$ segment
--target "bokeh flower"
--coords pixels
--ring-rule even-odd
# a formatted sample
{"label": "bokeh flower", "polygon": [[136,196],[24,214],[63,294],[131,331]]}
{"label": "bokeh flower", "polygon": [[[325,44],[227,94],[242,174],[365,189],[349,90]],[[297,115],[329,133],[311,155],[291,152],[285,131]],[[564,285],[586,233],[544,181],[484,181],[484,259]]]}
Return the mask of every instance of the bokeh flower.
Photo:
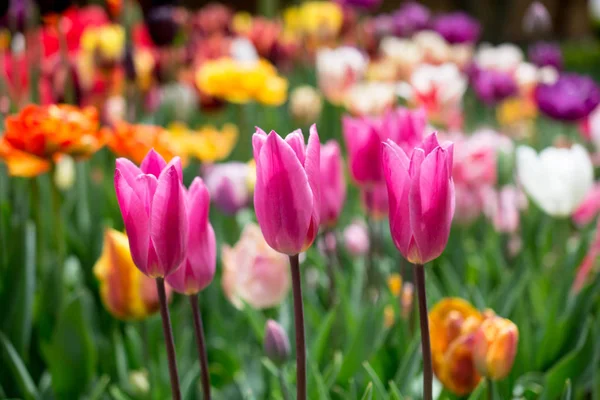
{"label": "bokeh flower", "polygon": [[[127,235],[113,229],[106,229],[104,236],[103,252],[93,268],[94,274],[100,282],[100,296],[105,307],[115,317],[123,320],[142,319],[158,311],[159,307],[159,300],[154,279],[147,277],[137,269],[132,259]],[[171,290],[167,285],[167,296],[170,296]]]}
{"label": "bokeh flower", "polygon": [[264,347],[265,355],[274,363],[280,366],[288,360],[291,354],[291,350],[288,335],[280,324],[273,320],[269,319],[266,324],[265,330]]}
{"label": "bokeh flower", "polygon": [[559,71],[562,69],[563,63],[562,51],[559,45],[557,44],[546,42],[538,42],[531,46],[528,51],[528,59],[534,64],[539,67],[549,66]]}
{"label": "bokeh flower", "polygon": [[443,37],[448,42],[452,44],[461,43],[475,43],[479,37],[480,31],[480,26],[477,21],[465,13],[461,12],[453,12],[451,13],[443,14],[434,19],[432,25],[433,29]]}
{"label": "bokeh flower", "polygon": [[548,117],[561,121],[578,121],[588,116],[600,103],[600,89],[591,77],[570,73],[565,73],[560,75],[556,82],[547,84],[540,84],[535,91],[535,99],[540,111]]}
{"label": "bokeh flower", "polygon": [[88,157],[92,155],[104,145],[104,135],[99,129],[98,112],[93,108],[82,108],[66,105],[52,105],[46,106],[28,105],[17,114],[6,117],[4,135],[0,137],[0,157],[7,165],[11,175],[28,177],[35,176],[48,170],[55,158],[63,154],[69,155],[76,159]]}
{"label": "bokeh flower", "polygon": [[159,126],[138,124],[131,124],[123,121],[119,121],[111,128],[104,128],[107,145],[111,151],[117,155],[131,160],[135,163],[140,164],[148,152],[153,149],[169,162],[177,153],[177,147],[170,139],[169,131]]}
{"label": "bokeh flower", "polygon": [[402,37],[410,37],[418,31],[426,29],[430,21],[431,15],[429,9],[415,1],[409,1],[402,4],[397,11],[392,14],[392,28],[395,35]]}
{"label": "bokeh flower", "polygon": [[334,49],[323,49],[319,50],[316,56],[316,68],[319,87],[327,99],[334,104],[342,104],[346,96],[349,89],[364,76],[367,67],[368,59],[358,49],[349,46],[345,46]]}
{"label": "bokeh flower", "polygon": [[475,365],[479,373],[483,376],[493,380],[500,380],[506,377],[511,371],[517,351],[519,334],[517,326],[510,320],[493,315],[486,317],[479,327],[474,336],[473,351],[473,356]]}
{"label": "bokeh flower", "polygon": [[343,238],[346,249],[352,256],[363,256],[368,252],[370,244],[367,226],[364,221],[359,220],[355,220],[343,230]]}
{"label": "bokeh flower", "polygon": [[378,82],[363,82],[352,86],[348,91],[344,102],[348,110],[352,115],[361,116],[377,116],[381,115],[386,111],[392,108],[396,102],[396,95],[394,85],[390,83]]}
{"label": "bokeh flower", "polygon": [[251,202],[252,191],[248,184],[249,175],[254,172],[247,163],[237,162],[229,162],[225,163],[208,165],[203,168],[203,173],[206,185],[211,196],[213,203],[222,211],[227,214],[233,215],[246,206]]}
{"label": "bokeh flower", "polygon": [[320,194],[320,215],[321,225],[332,228],[337,222],[338,218],[341,213],[346,197],[346,182],[344,174],[344,165],[339,144],[335,140],[330,140],[321,147],[320,158],[321,191]]}
{"label": "bokeh flower", "polygon": [[235,307],[241,309],[247,302],[251,307],[259,309],[273,307],[281,303],[289,291],[290,283],[288,260],[287,256],[272,249],[266,242],[257,224],[249,223],[244,228],[238,242],[232,248],[226,245],[222,246],[222,266],[223,270],[222,285],[226,296]]}
{"label": "bokeh flower", "polygon": [[293,89],[290,95],[289,108],[290,113],[295,120],[304,124],[311,123],[319,119],[323,106],[322,97],[318,90],[317,90],[311,86],[303,85]]}
{"label": "bokeh flower", "polygon": [[337,3],[326,1],[307,1],[296,7],[290,7],[284,10],[283,17],[285,25],[285,30],[301,38],[310,51],[327,44],[332,44],[334,40],[339,34],[342,28],[343,20],[343,12],[341,7]]}
{"label": "bokeh flower", "polygon": [[230,154],[237,142],[239,134],[236,125],[229,123],[224,124],[220,130],[212,125],[205,125],[195,131],[180,123],[174,123],[168,128],[170,140],[174,142],[179,151],[179,154],[184,154],[197,159],[204,163],[212,163],[226,159]]}
{"label": "bokeh flower", "polygon": [[109,24],[97,27],[93,26],[85,29],[81,37],[81,48],[86,54],[86,56],[92,57],[97,65],[101,67],[115,66],[123,58],[125,47],[125,31],[122,26],[115,24]]}
{"label": "bokeh flower", "polygon": [[540,208],[548,214],[557,217],[565,217],[570,215],[582,202],[593,185],[593,166],[589,154],[583,146],[576,144],[569,148],[562,148],[548,147],[538,154],[533,148],[526,146],[518,146],[516,157],[518,178],[525,191]]}
{"label": "bokeh flower", "polygon": [[255,101],[267,105],[277,106],[285,102],[287,98],[288,83],[286,79],[278,75],[274,66],[267,61],[262,59],[257,62],[242,62],[229,58],[223,58],[203,63],[196,73],[196,84],[201,91],[209,95],[234,103],[246,103],[250,101]]}
{"label": "bokeh flower", "polygon": [[361,189],[360,196],[361,203],[367,215],[377,221],[383,220],[388,216],[389,210],[389,201],[387,188],[384,182],[380,182],[367,188]]}

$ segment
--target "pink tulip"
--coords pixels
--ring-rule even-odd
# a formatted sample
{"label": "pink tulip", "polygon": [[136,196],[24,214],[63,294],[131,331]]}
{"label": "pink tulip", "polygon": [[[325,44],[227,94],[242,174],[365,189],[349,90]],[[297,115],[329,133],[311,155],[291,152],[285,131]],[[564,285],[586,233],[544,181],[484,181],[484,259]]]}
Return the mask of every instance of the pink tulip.
{"label": "pink tulip", "polygon": [[453,144],[443,147],[438,142],[435,132],[426,138],[420,146],[414,149],[410,158],[397,144],[390,140],[384,142],[382,164],[388,190],[390,206],[390,229],[395,245],[407,260],[414,264],[424,264],[438,257],[445,248],[449,236],[451,223],[455,208],[454,185],[452,177]]}
{"label": "pink tulip", "polygon": [[232,247],[224,245],[222,249],[222,285],[225,295],[235,307],[241,309],[245,302],[254,308],[261,309],[276,306],[282,302],[289,292],[290,282],[288,258],[269,247],[263,236],[259,227],[255,224],[250,223],[245,226],[239,241]]}
{"label": "pink tulip", "polygon": [[365,117],[359,118],[343,117],[342,122],[345,142],[349,156],[349,165],[352,176],[356,183],[362,186],[368,186],[384,181],[381,165],[381,143],[388,139],[392,140],[409,154],[416,145],[421,142],[426,122],[425,111],[421,109],[413,110],[401,107],[394,110],[390,110],[380,118],[369,118]]}
{"label": "pink tulip", "polygon": [[355,221],[344,229],[343,236],[345,247],[350,254],[354,256],[360,256],[364,255],[368,252],[370,244],[367,226],[363,221]]}
{"label": "pink tulip", "polygon": [[572,216],[574,222],[580,225],[586,225],[592,221],[596,217],[600,211],[600,183],[596,183],[594,187],[587,194],[583,201],[574,212]]}
{"label": "pink tulip", "polygon": [[322,146],[321,151],[320,164],[321,186],[321,207],[320,212],[321,224],[331,227],[335,225],[343,207],[346,195],[346,186],[343,168],[343,162],[339,145],[336,141],[331,140]]}
{"label": "pink tulip", "polygon": [[369,216],[370,216],[376,220],[381,220],[387,217],[389,209],[388,191],[385,183],[381,183],[375,185],[370,188],[361,190],[361,200],[362,204]]}
{"label": "pink tulip", "polygon": [[185,193],[182,183],[181,161],[177,156],[167,164],[159,154],[152,149],[143,160],[140,168],[124,157],[117,159],[114,180],[117,198],[129,240],[129,245],[134,263],[141,272],[153,278],[164,277],[175,271],[181,264],[185,256],[187,248],[188,222]]}
{"label": "pink tulip", "polygon": [[203,168],[206,186],[215,205],[226,214],[232,215],[236,214],[239,210],[247,206],[251,199],[251,191],[248,182],[248,176],[252,172],[250,167],[247,163],[237,162],[229,162],[225,163],[208,165]]}
{"label": "pink tulip", "polygon": [[208,191],[202,180],[197,177],[192,183],[187,194],[188,220],[188,248],[185,258],[181,267],[167,277],[167,282],[176,292],[188,295],[195,294],[207,287],[214,277],[216,264],[216,243],[215,234],[208,218],[210,199]]}
{"label": "pink tulip", "polygon": [[499,232],[510,233],[516,233],[520,222],[520,216],[519,211],[527,206],[527,199],[525,195],[514,186],[508,185],[503,187],[499,192],[490,187],[485,192],[485,213],[487,217],[491,219],[495,229]]}
{"label": "pink tulip", "polygon": [[320,194],[320,145],[316,125],[310,127],[310,135],[306,147],[301,130],[297,130],[291,133],[284,140],[274,130],[268,135],[258,127],[253,137],[253,145],[257,179],[255,187],[254,200],[256,216],[266,241],[276,251],[289,255],[296,255],[310,247],[316,236],[319,226]]}

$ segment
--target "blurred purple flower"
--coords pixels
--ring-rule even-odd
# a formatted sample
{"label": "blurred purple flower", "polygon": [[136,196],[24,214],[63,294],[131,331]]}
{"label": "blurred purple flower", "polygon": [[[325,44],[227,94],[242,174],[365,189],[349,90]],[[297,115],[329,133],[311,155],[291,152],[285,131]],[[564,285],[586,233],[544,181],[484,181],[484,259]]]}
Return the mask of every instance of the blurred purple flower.
{"label": "blurred purple flower", "polygon": [[211,199],[219,209],[228,214],[234,214],[249,204],[251,194],[248,184],[248,175],[250,172],[250,168],[246,163],[236,162],[223,163],[205,166],[203,170],[204,174],[204,181],[210,194]]}
{"label": "blurred purple flower", "polygon": [[428,8],[416,2],[411,1],[403,4],[392,16],[393,20],[393,30],[396,35],[402,37],[409,37],[417,32],[427,28],[431,18],[431,14]]}
{"label": "blurred purple flower", "polygon": [[433,29],[439,34],[448,42],[452,44],[465,43],[475,43],[479,37],[480,31],[480,26],[478,22],[467,14],[463,12],[454,12],[441,15],[433,20]]}
{"label": "blurred purple flower", "polygon": [[593,79],[587,76],[573,73],[565,73],[560,75],[556,82],[549,84],[540,84],[535,91],[535,99],[541,112],[547,116],[554,119],[564,121],[578,121],[588,116],[600,102],[600,89]]}
{"label": "blurred purple flower", "polygon": [[382,1],[383,0],[334,0],[339,4],[343,6],[347,6],[357,8],[369,10],[375,9],[379,7]]}
{"label": "blurred purple flower", "polygon": [[538,42],[531,46],[528,51],[528,57],[530,61],[538,67],[551,66],[560,71],[562,69],[563,61],[561,48],[558,44],[546,42]]}
{"label": "blurred purple flower", "polygon": [[23,32],[26,28],[29,18],[30,20],[32,15],[33,5],[27,0],[8,0],[7,3],[8,9],[7,7],[6,15],[3,22],[12,31]]}
{"label": "blurred purple flower", "polygon": [[485,70],[476,70],[471,75],[471,83],[478,98],[488,105],[493,105],[517,93],[518,87],[516,82],[513,76],[506,72],[489,69]]}

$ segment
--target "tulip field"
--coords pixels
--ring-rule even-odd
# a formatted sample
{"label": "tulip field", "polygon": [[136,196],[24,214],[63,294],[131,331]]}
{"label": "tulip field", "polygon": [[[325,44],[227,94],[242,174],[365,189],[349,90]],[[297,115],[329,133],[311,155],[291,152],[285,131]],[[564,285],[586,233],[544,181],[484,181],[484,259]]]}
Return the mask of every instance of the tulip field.
{"label": "tulip field", "polygon": [[[35,400],[73,399],[104,400],[222,399],[231,400],[458,400],[600,400],[600,90],[598,68],[599,41],[591,29],[586,40],[575,43],[560,36],[543,2],[530,1],[516,21],[525,40],[487,43],[483,23],[467,12],[434,9],[413,1],[351,0],[293,2],[259,1],[257,13],[236,10],[233,4],[213,3],[192,9],[171,1],[127,0],[76,1],[8,0],[0,8],[0,398]],[[600,2],[591,0],[584,17],[599,27]]]}

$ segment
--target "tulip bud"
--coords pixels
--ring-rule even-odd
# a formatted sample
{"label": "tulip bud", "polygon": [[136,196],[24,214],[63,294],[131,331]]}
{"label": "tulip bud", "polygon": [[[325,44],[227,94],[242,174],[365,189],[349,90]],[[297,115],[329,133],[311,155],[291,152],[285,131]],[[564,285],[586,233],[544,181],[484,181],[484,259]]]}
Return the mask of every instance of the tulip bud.
{"label": "tulip bud", "polygon": [[274,130],[268,135],[258,127],[253,137],[254,160],[256,160],[257,176],[254,198],[256,216],[266,241],[276,251],[289,255],[296,255],[310,247],[316,236],[319,225],[320,193],[320,147],[319,138],[315,124],[310,129],[308,145],[304,145],[304,139],[300,130],[292,132],[284,140]]}
{"label": "tulip bud", "polygon": [[523,20],[523,29],[526,33],[531,35],[540,34],[544,34],[550,32],[552,28],[552,22],[550,14],[545,6],[540,1],[534,1],[526,10]]}
{"label": "tulip bud", "polygon": [[443,251],[447,243],[455,207],[454,186],[452,175],[453,144],[443,147],[438,143],[436,134],[431,134],[420,146],[415,148],[410,158],[397,144],[390,140],[384,143],[383,156],[383,170],[388,190],[390,209],[390,230],[396,247],[408,261],[414,264],[423,264],[437,258]]}
{"label": "tulip bud", "polygon": [[159,154],[152,150],[144,158],[139,168],[126,158],[117,158],[114,181],[116,193],[121,212],[130,241],[131,254],[138,269],[146,275],[154,278],[165,277],[179,268],[185,257],[187,246],[188,226],[185,189],[182,184],[182,170],[180,157],[175,157],[167,164]]}
{"label": "tulip bud", "polygon": [[279,366],[285,363],[289,359],[291,351],[290,350],[290,345],[288,335],[280,324],[273,320],[269,319],[266,323],[264,345],[264,351],[267,357],[274,363]]}
{"label": "tulip bud", "polygon": [[500,380],[506,377],[510,372],[517,352],[518,336],[518,328],[512,321],[496,316],[491,316],[484,320],[475,334],[474,339],[473,355],[475,366],[480,374],[493,380]]}
{"label": "tulip bud", "polygon": [[[102,254],[92,270],[100,283],[100,296],[105,307],[115,317],[126,320],[143,318],[156,312],[159,308],[159,301],[155,282],[140,272],[133,262],[129,248],[129,242],[126,234],[108,228],[105,233]],[[171,290],[167,285],[167,294],[169,297]]]}
{"label": "tulip bud", "polygon": [[345,245],[347,250],[351,255],[356,256],[360,256],[364,255],[368,252],[370,244],[366,224],[362,221],[355,221],[344,229],[343,236]]}
{"label": "tulip bud", "polygon": [[330,140],[322,147],[320,161],[321,191],[321,199],[320,218],[323,225],[331,226],[335,225],[340,214],[346,197],[346,186],[343,169],[343,162],[339,145],[336,141]]}
{"label": "tulip bud", "polygon": [[166,278],[167,282],[176,292],[188,295],[195,294],[207,287],[214,277],[216,265],[216,242],[214,230],[208,219],[210,196],[201,179],[196,177],[192,183],[187,194],[188,220],[188,244],[186,256],[181,266]]}

